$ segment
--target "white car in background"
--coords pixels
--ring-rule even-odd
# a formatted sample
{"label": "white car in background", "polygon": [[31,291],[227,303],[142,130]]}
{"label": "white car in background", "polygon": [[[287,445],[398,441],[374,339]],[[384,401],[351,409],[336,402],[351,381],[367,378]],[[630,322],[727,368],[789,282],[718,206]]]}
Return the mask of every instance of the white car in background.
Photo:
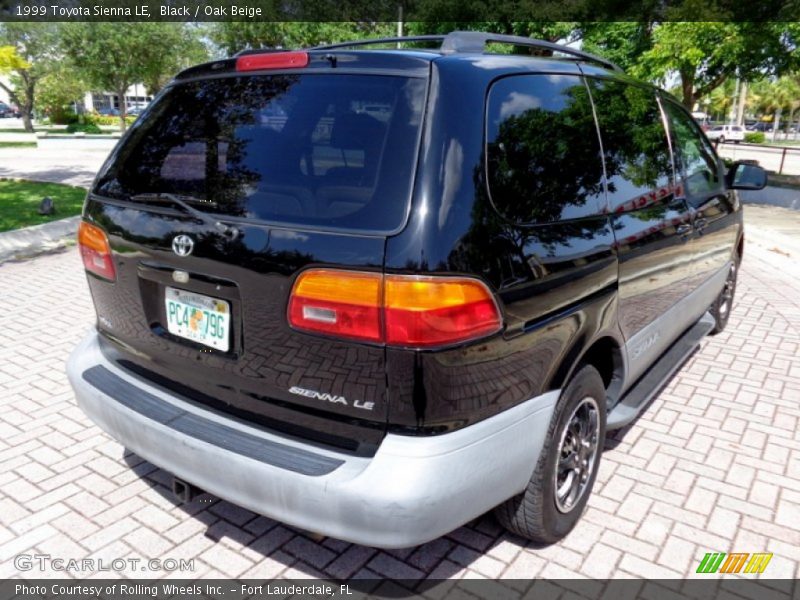
{"label": "white car in background", "polygon": [[745,130],[743,126],[727,125],[720,125],[712,128],[706,132],[708,139],[713,141],[717,139],[720,143],[724,143],[727,141],[731,141],[738,144],[740,142],[744,140]]}

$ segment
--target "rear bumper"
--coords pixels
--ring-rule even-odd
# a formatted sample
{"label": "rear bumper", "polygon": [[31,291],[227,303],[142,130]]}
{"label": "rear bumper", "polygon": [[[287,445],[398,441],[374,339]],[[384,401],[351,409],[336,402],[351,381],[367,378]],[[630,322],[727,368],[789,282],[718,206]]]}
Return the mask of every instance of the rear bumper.
{"label": "rear bumper", "polygon": [[91,332],[73,352],[67,364],[67,372],[81,409],[99,426],[126,447],[152,463],[221,498],[293,526],[351,542],[385,548],[409,547],[437,538],[476,517],[524,489],[537,462],[559,391],[550,392],[462,430],[437,436],[419,437],[388,434],[373,458],[354,457],[282,437],[194,405],[136,377],[107,360],[100,351],[97,333]]}

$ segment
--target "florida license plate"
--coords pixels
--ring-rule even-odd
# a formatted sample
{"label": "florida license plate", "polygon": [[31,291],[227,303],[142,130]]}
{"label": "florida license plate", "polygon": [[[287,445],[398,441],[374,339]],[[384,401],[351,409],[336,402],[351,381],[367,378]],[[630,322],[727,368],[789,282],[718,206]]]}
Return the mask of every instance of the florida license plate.
{"label": "florida license plate", "polygon": [[229,343],[230,307],[227,301],[183,290],[167,287],[165,291],[165,298],[168,332],[174,335],[225,352],[229,350]]}

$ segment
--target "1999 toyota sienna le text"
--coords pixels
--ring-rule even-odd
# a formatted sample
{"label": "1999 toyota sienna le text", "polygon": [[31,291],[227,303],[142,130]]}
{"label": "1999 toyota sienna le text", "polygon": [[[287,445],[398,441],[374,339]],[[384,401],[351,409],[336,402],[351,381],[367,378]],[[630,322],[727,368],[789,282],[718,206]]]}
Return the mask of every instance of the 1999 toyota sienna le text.
{"label": "1999 toyota sienna le text", "polygon": [[[112,153],[88,193],[78,240],[97,314],[97,327],[72,354],[67,370],[81,407],[98,425],[135,453],[174,474],[177,491],[197,488],[300,528],[371,546],[404,547],[431,540],[494,508],[500,523],[519,535],[545,542],[561,539],[576,523],[594,486],[605,432],[629,424],[706,334],[726,327],[743,247],[742,215],[736,190],[763,188],[766,174],[757,166],[735,163],[727,172],[689,113],[667,94],[628,78],[610,63],[579,51],[525,38],[458,32],[419,40],[419,49],[379,49],[392,41],[354,42],[303,51],[252,51],[183,71],[152,103]],[[488,54],[488,42],[513,45],[521,54]]]}

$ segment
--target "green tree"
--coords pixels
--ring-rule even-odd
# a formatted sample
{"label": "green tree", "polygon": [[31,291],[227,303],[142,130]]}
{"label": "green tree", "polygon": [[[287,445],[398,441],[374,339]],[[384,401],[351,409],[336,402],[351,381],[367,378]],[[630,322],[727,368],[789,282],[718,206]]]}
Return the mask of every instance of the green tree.
{"label": "green tree", "polygon": [[144,83],[151,93],[156,91],[177,71],[184,66],[187,59],[193,59],[203,51],[196,38],[183,23],[144,23],[105,22],[101,23],[73,23],[63,27],[62,42],[64,51],[84,79],[94,87],[114,92],[120,100],[120,129],[124,131],[127,109],[125,94],[130,86],[138,82]]}
{"label": "green tree", "polygon": [[61,59],[52,70],[41,78],[36,96],[35,109],[43,114],[53,115],[64,111],[73,103],[81,100],[90,87],[81,77],[74,67],[68,61]]}
{"label": "green tree", "polygon": [[652,35],[655,25],[651,20],[645,19],[640,21],[630,22],[593,22],[580,24],[578,36],[583,40],[582,47],[586,51],[608,59],[627,71],[635,67],[642,54],[652,47]]}
{"label": "green tree", "polygon": [[716,117],[716,121],[725,121],[733,108],[734,98],[734,81],[728,80],[722,85],[714,89],[709,95],[710,104],[712,112]]}
{"label": "green tree", "polygon": [[[478,31],[535,38],[551,42],[564,41],[572,41],[577,40],[578,24],[571,22],[550,22],[514,21],[508,20],[484,21],[472,20],[468,5],[463,13],[464,21],[445,21],[431,19],[406,23],[406,28],[409,35],[445,34],[455,31]],[[485,14],[485,7],[476,7],[476,14]]]}
{"label": "green tree", "polygon": [[210,33],[210,38],[230,56],[242,50],[262,48],[281,48],[292,49],[310,47],[317,45],[373,37],[394,36],[396,24],[390,23],[326,22],[307,22],[250,21],[246,22],[222,22],[213,24]]}
{"label": "green tree", "polygon": [[748,100],[749,107],[761,115],[771,115],[773,126],[771,137],[773,141],[781,123],[781,119],[784,112],[789,112],[788,123],[792,123],[795,113],[800,106],[800,82],[796,73],[775,79],[766,79],[756,82],[752,85]]}
{"label": "green tree", "polygon": [[16,104],[21,112],[25,130],[33,133],[32,114],[35,103],[37,87],[42,77],[52,71],[58,58],[58,25],[51,23],[0,23],[0,46],[12,47],[13,51],[5,50],[5,59],[0,58],[0,72],[11,73],[10,86],[0,82],[0,86],[5,90],[12,102]]}
{"label": "green tree", "polygon": [[669,21],[660,24],[652,31],[652,47],[644,52],[633,70],[633,74],[650,79],[663,79],[674,73],[679,76],[681,88],[681,101],[690,110],[700,98],[709,94],[731,77],[738,77],[747,81],[770,74],[780,74],[792,68],[798,61],[796,46],[797,24],[783,23],[693,22]]}
{"label": "green tree", "polygon": [[209,50],[201,40],[204,30],[196,24],[187,24],[163,23],[159,32],[160,40],[144,62],[142,82],[150,95],[155,95],[176,74],[187,67],[207,61],[209,57]]}

